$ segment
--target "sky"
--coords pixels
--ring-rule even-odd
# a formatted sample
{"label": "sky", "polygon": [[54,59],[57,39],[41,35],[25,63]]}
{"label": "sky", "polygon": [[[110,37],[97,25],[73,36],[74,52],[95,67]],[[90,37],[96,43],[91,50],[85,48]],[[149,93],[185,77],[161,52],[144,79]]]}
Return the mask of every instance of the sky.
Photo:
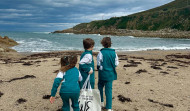
{"label": "sky", "polygon": [[95,20],[103,20],[108,19],[112,17],[116,17],[125,16],[135,13],[143,11],[163,5],[172,1],[174,0],[0,0],[0,31],[19,31],[42,32],[52,32],[56,30],[61,30],[65,29],[70,28],[80,23],[86,23]]}

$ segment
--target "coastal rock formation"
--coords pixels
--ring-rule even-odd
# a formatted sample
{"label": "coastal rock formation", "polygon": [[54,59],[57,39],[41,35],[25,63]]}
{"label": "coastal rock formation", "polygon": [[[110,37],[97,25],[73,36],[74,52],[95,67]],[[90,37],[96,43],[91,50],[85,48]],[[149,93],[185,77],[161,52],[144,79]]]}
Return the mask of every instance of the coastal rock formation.
{"label": "coastal rock formation", "polygon": [[19,44],[15,41],[6,36],[2,37],[0,35],[0,52],[17,52],[14,50],[9,48],[14,46],[17,45]]}
{"label": "coastal rock formation", "polygon": [[136,30],[120,29],[108,29],[110,28],[106,29],[102,28],[100,29],[96,29],[90,30],[92,29],[86,29],[76,30],[71,28],[71,29],[64,30],[60,31],[56,31],[52,33],[66,33],[83,34],[93,34],[108,35],[125,36],[143,37],[152,37],[169,38],[186,38],[190,39],[190,31],[181,31],[174,29],[164,29],[156,31],[148,31]]}
{"label": "coastal rock formation", "polygon": [[190,2],[187,2],[187,0],[175,0],[171,2],[162,6],[158,7],[145,11],[133,14],[127,16],[117,17],[113,17],[109,19],[105,20],[100,20],[92,21],[88,23],[82,23],[77,25],[72,28],[60,31],[56,31],[52,33],[65,33],[86,34],[91,34],[112,35],[125,36],[146,37],[152,37],[173,38],[190,38]]}

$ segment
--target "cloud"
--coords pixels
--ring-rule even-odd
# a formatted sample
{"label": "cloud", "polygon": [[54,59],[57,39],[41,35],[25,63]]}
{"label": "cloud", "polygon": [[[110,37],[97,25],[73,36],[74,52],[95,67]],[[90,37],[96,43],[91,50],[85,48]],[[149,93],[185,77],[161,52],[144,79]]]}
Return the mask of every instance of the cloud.
{"label": "cloud", "polygon": [[[77,24],[79,23],[88,22],[95,20],[109,19],[109,18],[113,17],[117,17],[124,16],[142,11],[162,5],[169,2],[174,1],[172,0],[0,0],[0,24],[3,25],[3,29],[0,29],[0,31],[3,30],[8,29],[17,30],[21,29],[26,30],[38,30],[36,31],[43,30],[60,30],[72,27]],[[15,25],[13,28],[13,24]]]}
{"label": "cloud", "polygon": [[15,12],[13,13],[18,12],[28,12],[28,10],[24,10],[16,9],[0,9],[1,14],[3,11],[4,13],[7,12]]}
{"label": "cloud", "polygon": [[25,17],[29,17],[34,16],[32,14],[28,13],[24,14],[16,13],[12,13],[10,14],[4,14],[0,15],[2,19],[3,18],[16,18]]}
{"label": "cloud", "polygon": [[85,22],[86,21],[99,20],[103,20],[108,19],[112,17],[116,17],[125,16],[135,13],[139,12],[144,11],[142,7],[135,7],[131,9],[129,8],[119,8],[114,10],[110,10],[104,13],[100,13],[90,14],[89,15],[85,14],[77,14],[72,16],[74,17],[71,17],[71,19],[78,20]]}

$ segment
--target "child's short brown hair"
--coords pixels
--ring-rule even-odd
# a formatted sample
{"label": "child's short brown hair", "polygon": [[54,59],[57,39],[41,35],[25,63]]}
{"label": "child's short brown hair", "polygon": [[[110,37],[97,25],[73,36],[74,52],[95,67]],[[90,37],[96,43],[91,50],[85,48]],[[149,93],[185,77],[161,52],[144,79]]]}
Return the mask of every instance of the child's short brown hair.
{"label": "child's short brown hair", "polygon": [[95,43],[93,39],[89,38],[87,38],[83,40],[83,45],[84,49],[88,49],[94,46]]}
{"label": "child's short brown hair", "polygon": [[109,37],[104,37],[101,42],[101,43],[104,47],[105,48],[111,47],[112,42],[111,44],[111,38]]}

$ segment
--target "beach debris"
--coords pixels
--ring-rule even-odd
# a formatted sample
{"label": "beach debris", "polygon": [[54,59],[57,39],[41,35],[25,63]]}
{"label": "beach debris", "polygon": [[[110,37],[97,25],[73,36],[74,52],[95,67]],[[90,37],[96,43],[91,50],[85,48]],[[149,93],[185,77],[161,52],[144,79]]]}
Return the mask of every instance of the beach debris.
{"label": "beach debris", "polygon": [[160,65],[158,61],[154,62],[152,62],[151,65],[154,66],[163,66],[167,64],[168,63],[164,62],[161,64]]}
{"label": "beach debris", "polygon": [[179,64],[176,65],[183,67],[189,67],[185,65],[183,65],[179,63]]}
{"label": "beach debris", "polygon": [[151,99],[148,99],[149,102],[156,103],[160,104],[160,105],[173,108],[174,107],[173,104],[166,104],[155,101]]}
{"label": "beach debris", "polygon": [[144,69],[140,69],[135,73],[139,74],[143,72],[148,72]]}
{"label": "beach debris", "polygon": [[51,95],[45,95],[41,98],[46,99],[50,99]]}
{"label": "beach debris", "polygon": [[130,84],[130,82],[126,81],[125,84]]}
{"label": "beach debris", "polygon": [[139,65],[135,64],[128,64],[126,65],[122,66],[124,67],[137,67]]}
{"label": "beach debris", "polygon": [[158,70],[162,70],[162,68],[155,66],[151,66],[151,68]]}
{"label": "beach debris", "polygon": [[137,59],[141,59],[145,60],[145,58],[141,57],[136,57],[132,56],[129,58]]}
{"label": "beach debris", "polygon": [[119,58],[119,60],[128,60],[128,58],[126,57],[121,57],[123,58]]}
{"label": "beach debris", "polygon": [[54,66],[59,66],[57,65],[51,65]]}
{"label": "beach debris", "polygon": [[181,58],[190,59],[190,54],[188,55],[182,55],[173,54],[169,55],[166,55],[166,58],[174,57],[175,58]]}
{"label": "beach debris", "polygon": [[11,59],[5,59],[4,61],[5,63],[3,64],[7,64],[11,62]]}
{"label": "beach debris", "polygon": [[17,80],[25,79],[30,78],[37,78],[33,75],[25,75],[24,77],[16,78],[14,78],[8,81],[4,81],[7,82],[11,82]]}
{"label": "beach debris", "polygon": [[18,60],[20,61],[11,62],[14,63],[24,63],[24,61]]}
{"label": "beach debris", "polygon": [[39,60],[37,61],[33,62],[35,63],[40,63],[42,61]]}
{"label": "beach debris", "polygon": [[21,60],[27,60],[29,58],[25,57],[23,58],[19,59]]}
{"label": "beach debris", "polygon": [[61,107],[60,109],[56,110],[58,111],[62,111]]}
{"label": "beach debris", "polygon": [[129,98],[127,98],[122,95],[118,95],[117,97],[119,98],[119,101],[123,102],[127,102],[125,101],[130,102],[131,102],[133,101]]}
{"label": "beach debris", "polygon": [[0,97],[3,95],[5,94],[0,91]]}
{"label": "beach debris", "polygon": [[20,104],[21,104],[27,101],[26,99],[21,98],[16,101]]}
{"label": "beach debris", "polygon": [[164,59],[146,59],[144,60],[155,61],[164,61]]}
{"label": "beach debris", "polygon": [[170,73],[163,71],[162,71],[159,73],[168,74]]}
{"label": "beach debris", "polygon": [[190,66],[190,61],[188,62],[180,60],[173,59],[170,61],[173,61],[174,63],[174,61],[186,64],[189,64]]}
{"label": "beach debris", "polygon": [[178,69],[178,68],[173,66],[169,66],[166,68]]}
{"label": "beach debris", "polygon": [[59,61],[57,59],[53,59],[52,61]]}
{"label": "beach debris", "polygon": [[22,64],[27,66],[34,65],[29,62],[26,62]]}
{"label": "beach debris", "polygon": [[127,61],[128,63],[135,64],[143,64],[140,62],[135,62],[134,60],[131,60]]}

